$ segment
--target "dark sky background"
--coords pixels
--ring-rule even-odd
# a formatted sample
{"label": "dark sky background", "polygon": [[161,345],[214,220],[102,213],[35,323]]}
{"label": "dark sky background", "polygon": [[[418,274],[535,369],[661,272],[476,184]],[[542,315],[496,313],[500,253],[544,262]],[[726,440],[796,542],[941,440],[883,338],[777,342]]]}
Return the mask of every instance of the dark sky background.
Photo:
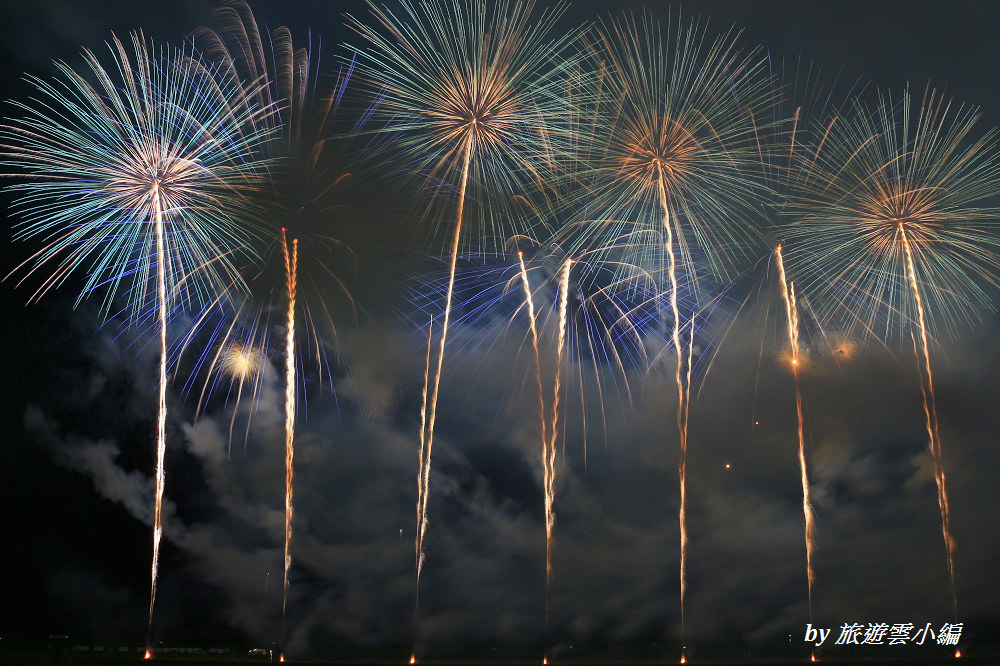
{"label": "dark sky background", "polygon": [[[413,623],[413,542],[417,437],[423,354],[420,338],[374,303],[358,326],[344,328],[336,396],[314,389],[297,428],[297,514],[286,640],[291,651],[418,648],[427,654],[460,648],[515,650],[601,648],[676,653],[679,646],[677,439],[669,374],[634,376],[631,408],[611,389],[603,424],[594,386],[570,393],[565,452],[559,468],[550,623],[544,621],[544,531],[536,414],[520,332],[458,330],[442,388],[419,625]],[[145,639],[148,602],[156,352],[142,337],[101,324],[91,303],[72,311],[73,293],[54,293],[40,304],[24,306],[31,292],[2,282],[4,371],[0,450],[1,586],[0,635],[5,643],[65,632],[76,643],[140,644]],[[692,406],[689,464],[689,584],[686,631],[692,650],[780,651],[790,635],[798,651],[808,616],[793,386],[768,342],[760,359],[761,319],[755,315],[741,319],[727,337]],[[817,530],[814,625],[835,629],[845,622],[942,623],[953,620],[934,484],[912,351],[870,347],[841,365],[820,357],[803,380]],[[268,365],[250,440],[225,456],[230,411],[217,404],[193,424],[193,402],[172,389],[167,465],[167,519],[153,637],[171,644],[266,644],[280,637],[283,518],[283,382],[277,360]],[[748,43],[762,43],[774,58],[820,62],[826,72],[894,91],[929,81],[965,102],[983,107],[984,128],[1000,124],[1000,2],[796,2],[686,2],[684,13],[710,16],[715,27],[742,26]],[[988,312],[983,323],[934,349],[935,377],[955,537],[958,608],[970,651],[997,649],[1000,626],[996,567],[1000,564],[1000,343],[1000,320]],[[0,42],[4,98],[24,99],[20,73],[48,74],[50,58],[73,59],[83,45],[99,51],[110,34],[141,27],[152,37],[174,40],[212,20],[213,1],[160,2],[1,1]],[[342,13],[365,14],[363,2],[254,2],[258,21],[322,35],[325,59],[342,55]],[[4,274],[25,258],[6,222],[0,255]],[[610,7],[594,1],[572,3],[571,19],[597,18]],[[396,302],[400,290],[386,281],[368,295]]]}

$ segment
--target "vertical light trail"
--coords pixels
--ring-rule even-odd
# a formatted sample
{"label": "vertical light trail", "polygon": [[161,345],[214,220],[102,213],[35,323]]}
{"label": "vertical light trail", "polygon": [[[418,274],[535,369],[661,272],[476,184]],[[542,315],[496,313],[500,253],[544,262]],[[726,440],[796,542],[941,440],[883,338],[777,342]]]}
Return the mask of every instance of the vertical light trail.
{"label": "vertical light trail", "polygon": [[[419,597],[419,582],[425,557],[423,543],[427,525],[427,509],[429,490],[429,479],[437,406],[445,347],[450,317],[450,311],[453,294],[458,251],[460,244],[465,199],[468,182],[468,175],[473,149],[473,144],[476,134],[474,128],[469,132],[465,145],[457,211],[457,217],[450,258],[449,277],[441,336],[437,358],[433,389],[431,393],[430,410],[427,426],[426,447],[421,467],[422,477],[418,489],[418,502],[420,506],[420,522],[416,534],[418,557],[416,583],[416,592],[417,604]],[[477,121],[473,118],[472,125],[476,125]]]}
{"label": "vertical light trail", "polygon": [[546,511],[547,558],[546,563],[547,581],[551,578],[552,568],[552,534],[555,522],[554,507],[554,493],[556,449],[558,433],[559,396],[561,385],[561,371],[565,342],[567,322],[567,311],[570,269],[573,263],[572,259],[567,259],[563,269],[560,285],[559,316],[559,326],[556,363],[552,405],[551,440],[546,461],[547,473],[545,495]]}
{"label": "vertical light trail", "polygon": [[433,332],[433,314],[429,319],[423,390],[422,395],[422,403],[420,413],[421,422],[418,475],[418,499],[416,507],[416,523],[417,537],[415,541],[415,570],[417,577],[417,585],[415,589],[415,610],[419,605],[419,574],[422,564],[423,554],[421,548],[420,532],[422,523],[423,474],[426,438],[426,423],[429,377],[431,351]]}
{"label": "vertical light trail", "polygon": [[163,228],[163,215],[158,178],[153,179],[151,197],[154,208],[154,223],[157,252],[157,288],[159,319],[160,354],[155,483],[154,519],[153,524],[153,548],[151,572],[151,588],[148,623],[147,649],[151,640],[152,623],[157,587],[160,542],[162,535],[162,505],[165,477],[166,374],[167,353],[166,326],[167,317],[164,233]]}
{"label": "vertical light trail", "polygon": [[282,247],[285,261],[288,304],[286,328],[286,378],[285,401],[285,477],[286,483],[284,568],[282,618],[282,648],[284,644],[285,632],[285,622],[291,561],[290,547],[292,536],[293,502],[293,474],[296,378],[295,373],[295,314],[297,279],[297,239],[293,239],[291,253],[288,248],[286,230],[282,228]]}
{"label": "vertical light trail", "polygon": [[542,457],[546,491],[546,524],[548,521],[548,495],[547,491],[548,483],[548,442],[546,418],[540,362],[540,354],[533,298],[523,258],[523,253],[519,251],[518,255],[521,277],[526,299],[534,352],[538,398],[540,413],[542,452]]}
{"label": "vertical light trail", "polygon": [[677,422],[680,446],[678,470],[680,494],[679,520],[680,540],[680,577],[681,635],[683,641],[685,630],[686,563],[686,555],[688,542],[686,526],[686,479],[687,429],[687,404],[689,397],[689,390],[685,385],[683,371],[683,357],[680,334],[680,319],[678,303],[678,286],[675,255],[673,245],[673,232],[661,161],[657,158],[655,162],[658,174],[657,182],[660,201],[664,214],[663,223],[666,235],[666,250],[669,256],[670,303],[673,316],[672,337],[676,355],[676,364],[675,379],[678,391]]}
{"label": "vertical light trail", "polygon": [[546,413],[540,363],[540,356],[533,298],[523,258],[523,253],[519,251],[518,256],[521,277],[526,299],[534,352],[537,387],[540,415],[542,449],[541,454],[543,473],[544,507],[546,532],[546,591],[545,595],[546,617],[546,623],[549,617],[549,584],[551,576],[551,514],[552,510],[550,457],[550,445],[547,433]]}
{"label": "vertical light trail", "polygon": [[815,549],[815,519],[811,502],[804,443],[804,416],[799,374],[800,363],[799,332],[799,323],[794,288],[794,283],[787,284],[781,247],[779,243],[775,252],[779,274],[779,279],[785,306],[788,336],[792,357],[791,361],[795,387],[797,415],[798,449],[803,502],[809,606],[809,616],[812,621],[812,590],[815,579],[813,564],[813,557]]}
{"label": "vertical light trail", "polygon": [[[957,596],[955,588],[953,552],[955,545],[950,529],[950,511],[946,488],[946,482],[942,456],[932,372],[930,361],[924,309],[916,278],[911,248],[905,230],[904,222],[900,220],[898,227],[905,255],[907,277],[916,303],[924,367],[921,376],[921,388],[930,450],[932,455],[942,527],[942,533],[946,550],[950,587],[953,603],[954,614],[957,619]],[[926,389],[924,385],[924,376],[926,376]]]}

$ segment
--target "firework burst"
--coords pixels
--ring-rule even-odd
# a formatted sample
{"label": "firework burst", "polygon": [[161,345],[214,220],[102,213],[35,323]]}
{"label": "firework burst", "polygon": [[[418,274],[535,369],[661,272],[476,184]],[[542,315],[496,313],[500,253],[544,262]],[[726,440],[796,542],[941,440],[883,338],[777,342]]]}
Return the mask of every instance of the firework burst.
{"label": "firework burst", "polygon": [[255,184],[258,165],[252,162],[251,150],[265,138],[252,124],[267,114],[247,104],[246,90],[234,77],[207,64],[196,51],[152,46],[141,33],[134,33],[130,46],[115,37],[110,44],[113,66],[105,68],[93,52],[83,51],[86,68],[79,71],[57,62],[61,78],[52,83],[30,78],[41,99],[36,105],[17,104],[25,116],[1,129],[3,165],[14,167],[30,178],[10,188],[24,194],[15,205],[25,219],[15,236],[20,239],[42,238],[42,246],[20,267],[29,275],[47,273],[33,298],[65,282],[72,273],[84,273],[80,298],[97,291],[104,292],[103,311],[107,313],[125,281],[133,283],[125,292],[135,318],[154,300],[159,324],[160,356],[152,577],[150,601],[150,627],[155,601],[162,519],[166,425],[167,318],[171,305],[211,302],[242,282],[234,266],[234,256],[250,244],[245,226],[233,225],[232,217],[252,210],[243,193]]}
{"label": "firework burst", "polygon": [[954,551],[930,356],[931,337],[935,330],[953,334],[960,323],[975,320],[979,306],[991,304],[983,288],[1000,283],[1000,264],[997,260],[996,209],[981,204],[1000,193],[1000,156],[995,129],[977,137],[974,132],[978,111],[952,103],[928,86],[918,104],[908,89],[898,101],[881,94],[875,108],[861,107],[857,113],[837,121],[822,132],[823,142],[812,151],[792,186],[785,237],[797,240],[797,249],[808,255],[803,290],[817,294],[817,302],[836,305],[821,311],[825,317],[840,319],[848,331],[851,327],[887,340],[911,337],[918,364],[927,434],[934,468],[953,604],[957,607],[954,584]]}

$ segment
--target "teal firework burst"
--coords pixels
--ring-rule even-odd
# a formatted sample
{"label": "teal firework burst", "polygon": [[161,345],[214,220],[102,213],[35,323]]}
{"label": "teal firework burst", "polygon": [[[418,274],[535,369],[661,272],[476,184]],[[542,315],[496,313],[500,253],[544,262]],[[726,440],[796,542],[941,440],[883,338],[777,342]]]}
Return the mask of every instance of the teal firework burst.
{"label": "teal firework burst", "polygon": [[994,197],[1000,194],[1000,153],[995,129],[977,133],[978,109],[951,102],[929,87],[918,100],[907,89],[899,99],[881,93],[875,105],[860,104],[853,113],[839,115],[816,130],[814,146],[803,152],[791,179],[780,235],[789,242],[789,261],[795,262],[801,288],[825,321],[836,322],[856,336],[906,343],[919,314],[908,272],[905,244],[911,248],[913,274],[924,304],[928,333],[954,337],[961,326],[977,321],[983,308],[993,308],[990,288],[1000,284],[1000,241]]}
{"label": "teal firework burst", "polygon": [[[573,110],[564,97],[566,74],[578,66],[579,58],[570,52],[577,33],[556,31],[556,23],[566,8],[561,4],[537,13],[533,2],[454,2],[446,0],[419,3],[402,0],[397,11],[371,4],[372,26],[353,18],[348,25],[368,44],[359,51],[358,71],[380,101],[376,115],[409,169],[428,183],[435,203],[454,201],[456,189],[461,212],[465,198],[502,202],[535,186],[552,187],[549,177],[553,160],[573,139],[565,132]],[[479,236],[502,241],[515,231],[507,218],[485,207],[464,213],[479,214]],[[432,231],[454,232],[448,206],[431,206],[428,210],[443,228]]]}
{"label": "teal firework burst", "polygon": [[[52,81],[29,77],[37,96],[30,103],[13,102],[23,115],[0,126],[0,163],[23,180],[8,188],[18,195],[13,208],[22,219],[13,235],[16,240],[37,240],[41,246],[16,271],[43,277],[32,298],[38,298],[77,274],[81,275],[80,298],[100,291],[105,314],[120,295],[128,300],[135,315],[152,301],[157,269],[157,242],[163,243],[165,293],[172,302],[204,304],[240,282],[235,259],[251,245],[253,212],[245,193],[259,185],[261,165],[252,155],[265,136],[252,125],[267,112],[247,105],[246,92],[238,80],[208,64],[195,50],[152,46],[140,33],[132,35],[131,47],[115,37],[110,44],[111,66],[106,66],[89,50],[83,51],[84,65],[77,70],[62,62],[55,63],[60,76]],[[163,234],[156,233],[156,219],[162,224]]]}
{"label": "teal firework burst", "polygon": [[[650,241],[636,244],[633,262],[655,269],[671,262],[663,253],[670,244],[676,249],[674,260],[680,273],[694,273],[693,263],[704,264],[715,275],[730,279],[759,242],[760,199],[765,192],[760,175],[757,120],[767,117],[773,91],[761,50],[742,46],[735,30],[713,36],[705,22],[671,17],[663,24],[648,14],[610,19],[599,26],[591,51],[601,75],[600,119],[591,162],[603,175],[599,191],[605,224],[619,226],[617,237],[636,232]],[[647,226],[656,233],[641,233]]]}

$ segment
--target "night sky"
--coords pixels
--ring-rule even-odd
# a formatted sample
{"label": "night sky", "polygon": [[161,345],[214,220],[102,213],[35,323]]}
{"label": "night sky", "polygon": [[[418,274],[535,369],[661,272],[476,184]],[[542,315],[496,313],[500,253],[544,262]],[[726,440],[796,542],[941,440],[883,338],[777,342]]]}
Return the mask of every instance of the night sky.
{"label": "night sky", "polygon": [[[419,619],[414,623],[414,501],[426,320],[410,308],[418,270],[442,266],[401,233],[381,248],[360,244],[359,320],[342,325],[334,389],[311,377],[296,434],[296,520],[286,641],[290,653],[362,650],[431,654],[470,648],[496,655],[594,649],[676,657],[679,648],[676,397],[669,372],[630,369],[631,406],[620,383],[605,387],[604,410],[592,385],[568,395],[565,454],[559,461],[550,621],[545,625],[544,523],[537,415],[523,331],[498,320],[455,329],[441,391]],[[4,644],[67,633],[74,644],[143,644],[149,592],[157,346],[144,332],[101,321],[96,302],[75,307],[72,286],[31,305],[15,274],[2,282],[4,371],[0,455],[0,635]],[[809,653],[801,638],[809,621],[793,384],[779,362],[761,307],[747,308],[728,330],[735,305],[703,333],[718,351],[709,369],[706,353],[694,385],[688,465],[689,586],[685,625],[689,653]],[[843,363],[819,362],[802,379],[818,541],[813,625],[838,630],[843,623],[946,623],[954,620],[913,350],[868,344]],[[196,393],[184,396],[182,376],[170,386],[165,535],[153,638],[171,645],[266,645],[280,638],[283,529],[283,362],[279,355],[268,362],[247,446],[240,439],[226,455],[230,410],[218,399],[195,421]],[[974,1],[811,2],[715,0],[684,3],[683,13],[710,17],[713,28],[742,27],[745,44],[761,44],[775,61],[816,63],[827,77],[897,92],[929,82],[963,102],[982,107],[982,131],[1000,124],[1000,4]],[[955,541],[957,598],[964,648],[979,654],[1000,648],[1000,484],[1000,317],[986,310],[980,322],[936,343],[932,355]],[[212,0],[154,3],[47,0],[26,3],[1,0],[0,59],[4,99],[26,98],[22,72],[48,76],[53,57],[73,61],[82,46],[100,52],[110,35],[141,27],[149,37],[177,42],[197,27],[214,25]],[[363,1],[253,2],[259,22],[321,36],[323,58],[332,65],[359,39],[343,27],[343,14],[367,17]],[[0,268],[5,275],[27,257],[27,244],[12,242],[6,192]],[[568,21],[591,20],[641,3],[573,2]],[[372,186],[377,193],[395,188],[389,178]],[[896,656],[884,645],[864,654]],[[916,654],[941,654],[942,648],[928,645]]]}

